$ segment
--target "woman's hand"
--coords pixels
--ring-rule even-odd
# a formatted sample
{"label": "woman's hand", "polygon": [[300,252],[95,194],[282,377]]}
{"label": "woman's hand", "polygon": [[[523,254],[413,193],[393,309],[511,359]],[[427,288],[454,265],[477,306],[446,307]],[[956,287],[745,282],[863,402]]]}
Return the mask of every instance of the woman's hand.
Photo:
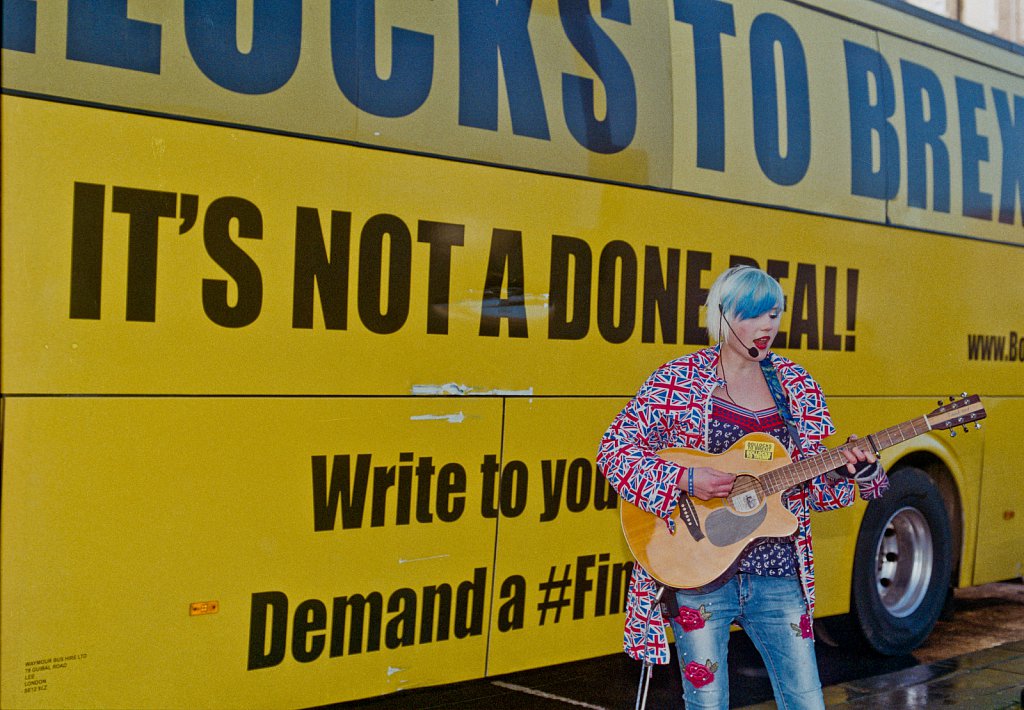
{"label": "woman's hand", "polygon": [[[841,449],[841,452],[847,460],[846,469],[850,476],[854,476],[865,469],[868,466],[875,463],[877,459],[875,455],[870,449],[866,450],[859,447]],[[851,435],[847,440],[847,444],[853,442],[859,438],[855,435]]]}
{"label": "woman's hand", "polygon": [[[736,475],[708,467],[693,467],[692,471],[693,479],[693,496],[705,501],[714,498],[724,498],[731,492]],[[679,487],[686,492],[688,488],[688,474],[684,474],[679,481]]]}

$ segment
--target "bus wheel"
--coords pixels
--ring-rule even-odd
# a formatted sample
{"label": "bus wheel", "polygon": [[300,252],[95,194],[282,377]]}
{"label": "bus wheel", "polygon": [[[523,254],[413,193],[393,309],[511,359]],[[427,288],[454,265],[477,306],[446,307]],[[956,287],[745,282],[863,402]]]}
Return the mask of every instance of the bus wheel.
{"label": "bus wheel", "polygon": [[856,546],[851,599],[852,615],[860,635],[870,648],[885,655],[904,655],[918,647],[932,630],[943,609],[950,585],[953,556],[950,525],[939,489],[927,474],[913,467],[903,467],[890,474],[891,487],[883,497],[870,503],[863,519]]}

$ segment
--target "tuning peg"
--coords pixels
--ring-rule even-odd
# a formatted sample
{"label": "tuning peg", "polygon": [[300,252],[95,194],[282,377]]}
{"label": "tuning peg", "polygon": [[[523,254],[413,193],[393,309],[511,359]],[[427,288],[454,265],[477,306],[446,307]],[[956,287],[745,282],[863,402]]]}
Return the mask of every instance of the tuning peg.
{"label": "tuning peg", "polygon": [[967,392],[962,392],[960,396],[962,398],[966,398],[967,396]]}
{"label": "tuning peg", "polygon": [[943,400],[939,399],[938,401],[937,399],[937,403],[940,407],[943,406],[944,406],[944,404]]}
{"label": "tuning peg", "polygon": [[964,423],[963,428],[964,433],[968,433],[969,429],[967,424],[965,424]]}
{"label": "tuning peg", "polygon": [[974,427],[976,430],[982,428],[981,422],[975,422],[975,427]]}
{"label": "tuning peg", "polygon": [[950,429],[950,434],[951,438],[955,438],[955,437],[957,433],[955,429]]}

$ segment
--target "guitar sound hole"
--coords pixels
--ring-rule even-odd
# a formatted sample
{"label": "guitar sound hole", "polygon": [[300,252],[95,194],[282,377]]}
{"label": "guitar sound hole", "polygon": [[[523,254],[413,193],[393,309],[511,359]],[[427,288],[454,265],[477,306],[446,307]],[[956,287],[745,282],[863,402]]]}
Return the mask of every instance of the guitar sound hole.
{"label": "guitar sound hole", "polygon": [[739,475],[735,480],[732,491],[728,498],[729,505],[739,514],[749,514],[756,511],[762,506],[765,499],[763,488],[760,482],[757,478],[747,475]]}

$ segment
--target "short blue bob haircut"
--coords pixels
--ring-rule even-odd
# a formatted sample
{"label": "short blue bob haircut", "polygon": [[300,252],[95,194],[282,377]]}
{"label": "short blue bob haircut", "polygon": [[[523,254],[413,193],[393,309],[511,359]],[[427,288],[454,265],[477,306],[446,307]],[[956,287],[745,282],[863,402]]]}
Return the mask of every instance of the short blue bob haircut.
{"label": "short blue bob haircut", "polygon": [[785,304],[785,298],[780,284],[772,277],[760,269],[746,265],[732,267],[721,274],[716,280],[709,291],[706,303],[706,320],[708,332],[714,343],[723,340],[723,331],[727,329],[723,317],[735,321],[758,317],[771,310],[776,309],[783,312]]}

